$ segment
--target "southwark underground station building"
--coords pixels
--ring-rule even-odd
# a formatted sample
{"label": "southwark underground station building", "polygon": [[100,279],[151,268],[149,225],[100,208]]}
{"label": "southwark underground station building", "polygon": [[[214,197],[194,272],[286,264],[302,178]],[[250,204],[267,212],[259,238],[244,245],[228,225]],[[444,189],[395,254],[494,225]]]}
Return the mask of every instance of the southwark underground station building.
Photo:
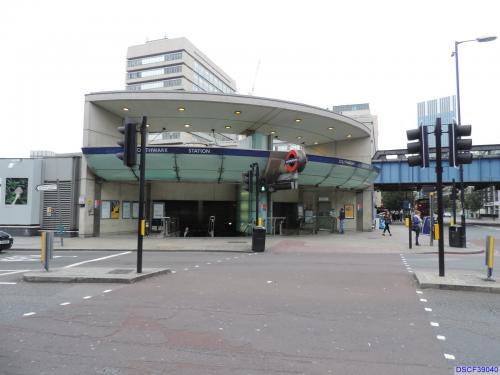
{"label": "southwark underground station building", "polygon": [[[141,121],[141,116],[147,116],[148,133],[160,135],[167,130],[169,134],[186,133],[197,136],[200,144],[193,141],[176,143],[173,136],[166,142],[157,142],[151,135],[146,150],[146,219],[151,229],[166,230],[182,235],[208,235],[212,227],[216,236],[231,235],[248,232],[256,219],[255,187],[250,193],[242,188],[242,174],[250,169],[251,164],[257,163],[266,188],[259,195],[259,219],[269,232],[277,232],[280,224],[282,229],[330,229],[341,208],[346,212],[345,229],[362,231],[372,229],[373,209],[373,182],[378,173],[371,165],[372,130],[366,125],[328,110],[290,102],[242,95],[176,91],[125,91],[95,93],[85,96],[84,138],[80,197],[85,204],[80,209],[79,236],[95,236],[108,233],[133,232],[137,226],[139,183],[139,169],[126,167],[116,155],[121,149],[116,145],[122,136],[117,129],[126,117]],[[303,170],[287,170],[286,160],[297,154],[284,151],[275,151],[278,137],[282,145],[299,144],[298,156],[302,158]],[[275,186],[284,178],[298,181],[295,189],[270,192],[269,186]],[[212,135],[214,142],[203,145],[204,135]],[[217,141],[217,134],[223,134],[228,138]],[[232,141],[237,146],[226,147]]]}
{"label": "southwark underground station building", "polygon": [[[341,208],[345,209],[347,230],[371,230],[373,214],[373,182],[379,172],[370,165],[375,143],[373,122],[342,116],[343,106],[330,110],[279,100],[236,94],[236,83],[211,60],[185,38],[153,40],[127,49],[126,90],[94,93],[85,96],[82,154],[60,155],[38,159],[0,160],[0,227],[30,234],[63,228],[66,232],[84,237],[136,232],[139,209],[139,147],[137,166],[129,168],[115,155],[121,151],[117,143],[122,137],[118,130],[126,117],[140,123],[142,116],[147,116],[147,126],[145,210],[149,230],[176,236],[225,236],[249,234],[256,223],[261,223],[269,233],[298,233],[337,229],[336,219]],[[251,165],[258,165],[263,189],[256,201],[255,180],[252,192],[247,191],[242,184],[242,174],[248,171]],[[294,187],[288,190],[279,190],[282,186]]]}

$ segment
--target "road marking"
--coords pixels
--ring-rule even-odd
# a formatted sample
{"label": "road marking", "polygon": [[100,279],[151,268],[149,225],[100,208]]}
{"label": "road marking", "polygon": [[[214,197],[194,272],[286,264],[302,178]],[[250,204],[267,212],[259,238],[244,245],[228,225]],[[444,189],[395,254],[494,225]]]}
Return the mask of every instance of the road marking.
{"label": "road marking", "polygon": [[103,293],[108,293],[112,291],[112,289],[106,289],[108,290],[104,290]]}
{"label": "road marking", "polygon": [[5,262],[34,262],[39,261],[40,257],[40,255],[15,255],[6,257],[0,259],[0,261]]}
{"label": "road marking", "polygon": [[195,268],[199,268],[200,266],[199,265],[195,265]]}
{"label": "road marking", "polygon": [[59,305],[61,306],[66,306],[72,303],[68,302],[64,302]]}
{"label": "road marking", "polygon": [[417,290],[416,293],[419,294],[423,294],[423,292],[419,290]]}
{"label": "road marking", "polygon": [[36,314],[36,312],[31,312],[23,314],[24,317],[31,316]]}
{"label": "road marking", "polygon": [[208,262],[205,264],[210,265],[211,265],[211,262]]}
{"label": "road marking", "polygon": [[15,282],[0,282],[0,285],[14,285],[18,283]]}
{"label": "road marking", "polygon": [[430,325],[435,327],[439,327],[439,323],[435,322],[430,322]]}
{"label": "road marking", "polygon": [[92,262],[94,262],[111,258],[123,255],[130,254],[131,252],[132,251],[128,251],[126,252],[125,252],[104,257],[93,259],[86,261],[81,262],[72,264],[64,267],[62,268],[70,268],[78,266],[84,264]]}
{"label": "road marking", "polygon": [[[31,271],[32,270],[16,270],[18,271],[13,271],[0,274],[0,276],[4,276],[9,275],[20,273]],[[4,272],[2,271],[0,271],[0,272]],[[8,271],[10,270],[5,270]]]}
{"label": "road marking", "polygon": [[267,284],[270,284],[274,281],[269,280],[268,279]]}
{"label": "road marking", "polygon": [[438,335],[435,337],[439,340],[443,340],[442,341],[446,340],[446,337],[442,335]]}
{"label": "road marking", "polygon": [[188,268],[184,268],[184,271],[188,271],[190,269]]}
{"label": "road marking", "polygon": [[414,272],[410,269],[411,270],[409,270],[406,272],[412,273]]}
{"label": "road marking", "polygon": [[427,302],[427,299],[421,298],[420,301],[423,302]]}
{"label": "road marking", "polygon": [[87,296],[83,297],[83,299],[89,299],[93,297],[91,296]]}
{"label": "road marking", "polygon": [[178,271],[172,270],[171,273],[174,274]]}
{"label": "road marking", "polygon": [[430,312],[432,312],[432,308],[427,308],[426,306],[425,311]]}
{"label": "road marking", "polygon": [[451,354],[444,353],[444,357],[449,360],[455,360],[455,356]]}
{"label": "road marking", "polygon": [[473,225],[476,227],[486,228],[492,230],[500,231],[500,228],[495,227],[487,226]]}

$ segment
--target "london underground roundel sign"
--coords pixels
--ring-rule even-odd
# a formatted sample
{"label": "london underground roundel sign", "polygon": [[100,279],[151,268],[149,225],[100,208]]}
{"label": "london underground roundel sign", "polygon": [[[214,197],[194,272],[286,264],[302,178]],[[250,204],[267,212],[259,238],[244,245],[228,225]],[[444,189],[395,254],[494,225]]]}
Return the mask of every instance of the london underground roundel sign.
{"label": "london underground roundel sign", "polygon": [[304,168],[307,161],[305,154],[301,151],[297,152],[296,150],[290,150],[285,159],[285,165],[287,172],[292,173],[296,172],[301,173]]}

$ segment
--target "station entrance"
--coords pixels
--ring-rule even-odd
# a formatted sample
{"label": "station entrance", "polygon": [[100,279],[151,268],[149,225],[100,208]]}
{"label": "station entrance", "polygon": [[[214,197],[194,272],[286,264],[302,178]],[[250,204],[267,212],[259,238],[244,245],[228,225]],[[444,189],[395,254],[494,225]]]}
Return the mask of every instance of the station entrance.
{"label": "station entrance", "polygon": [[[200,200],[196,201],[192,200],[183,201],[177,200],[153,200],[152,205],[150,231],[153,233],[168,233],[169,236],[186,237],[239,236],[236,228],[237,202],[229,201],[204,201]],[[165,229],[165,225],[170,226]]]}

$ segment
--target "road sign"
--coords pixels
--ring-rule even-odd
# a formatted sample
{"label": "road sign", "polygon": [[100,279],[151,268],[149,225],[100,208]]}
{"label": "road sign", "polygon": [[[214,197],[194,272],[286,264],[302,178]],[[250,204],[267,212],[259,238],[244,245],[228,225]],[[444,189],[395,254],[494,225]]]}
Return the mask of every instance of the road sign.
{"label": "road sign", "polygon": [[37,185],[36,188],[37,191],[57,191],[57,184],[43,184],[41,185]]}

